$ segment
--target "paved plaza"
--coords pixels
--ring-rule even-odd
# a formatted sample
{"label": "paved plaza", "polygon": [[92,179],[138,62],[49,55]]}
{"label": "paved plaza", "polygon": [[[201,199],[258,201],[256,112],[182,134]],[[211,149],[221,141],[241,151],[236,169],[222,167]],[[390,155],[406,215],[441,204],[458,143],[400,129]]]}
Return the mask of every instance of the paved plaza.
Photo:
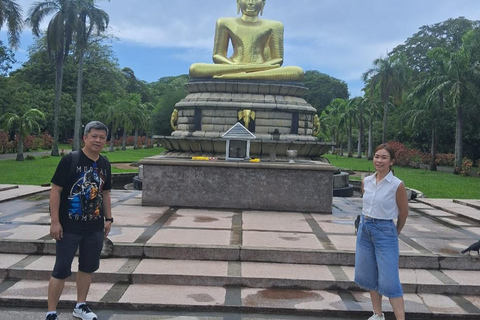
{"label": "paved plaza", "polygon": [[[100,270],[95,274],[89,297],[92,307],[102,319],[364,319],[372,313],[368,294],[357,287],[353,281],[354,269],[355,234],[353,222],[361,207],[361,198],[334,198],[332,215],[292,212],[217,210],[195,208],[141,207],[141,191],[114,190],[112,194],[114,223],[109,237],[115,245],[111,257],[102,259]],[[407,319],[478,319],[480,315],[480,258],[476,252],[463,255],[459,252],[480,238],[480,200],[431,199],[423,198],[409,201],[410,216],[400,238],[401,264],[401,278],[405,293]],[[44,319],[48,280],[54,261],[54,243],[49,236],[48,187],[0,185],[0,306],[9,319]],[[70,310],[75,299],[74,276],[67,282],[60,306],[62,319],[72,319]],[[384,307],[388,319],[393,319],[389,302],[385,300]]]}

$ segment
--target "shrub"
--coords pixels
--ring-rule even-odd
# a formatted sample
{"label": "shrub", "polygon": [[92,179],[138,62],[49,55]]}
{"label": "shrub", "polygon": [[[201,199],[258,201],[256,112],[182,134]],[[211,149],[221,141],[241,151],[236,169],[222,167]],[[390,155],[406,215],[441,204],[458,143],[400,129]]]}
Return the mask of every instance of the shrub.
{"label": "shrub", "polygon": [[1,131],[0,132],[0,153],[4,154],[5,153],[9,150],[10,146],[8,133]]}
{"label": "shrub", "polygon": [[38,150],[38,148],[37,141],[35,137],[31,135],[28,135],[24,137],[23,142],[23,150],[25,151]]}
{"label": "shrub", "polygon": [[455,159],[455,155],[453,154],[449,154],[437,153],[436,156],[436,164],[442,166],[454,166]]}
{"label": "shrub", "polygon": [[29,155],[26,155],[25,160],[35,160],[35,156],[31,155],[27,154]]}
{"label": "shrub", "polygon": [[460,174],[463,176],[469,176],[472,168],[473,167],[473,163],[470,159],[466,158],[463,158],[462,163],[460,170]]}
{"label": "shrub", "polygon": [[53,144],[53,139],[46,131],[43,133],[42,140],[42,149],[49,150],[52,148]]}

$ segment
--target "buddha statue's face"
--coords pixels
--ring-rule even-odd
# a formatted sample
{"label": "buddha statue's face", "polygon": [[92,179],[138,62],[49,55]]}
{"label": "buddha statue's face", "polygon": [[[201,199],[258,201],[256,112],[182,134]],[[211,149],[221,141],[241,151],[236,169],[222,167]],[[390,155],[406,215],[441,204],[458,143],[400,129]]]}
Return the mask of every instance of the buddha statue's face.
{"label": "buddha statue's face", "polygon": [[237,4],[239,9],[241,10],[244,15],[253,16],[258,16],[258,15],[263,9],[265,5],[265,0],[237,0]]}

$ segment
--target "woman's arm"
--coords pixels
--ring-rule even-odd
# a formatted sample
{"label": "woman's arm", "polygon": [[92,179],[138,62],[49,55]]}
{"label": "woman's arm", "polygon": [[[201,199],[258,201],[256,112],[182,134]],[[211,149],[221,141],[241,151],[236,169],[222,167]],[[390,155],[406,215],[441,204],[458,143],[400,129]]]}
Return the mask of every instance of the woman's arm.
{"label": "woman's arm", "polygon": [[403,183],[401,183],[397,189],[396,194],[396,200],[399,211],[399,213],[397,223],[397,234],[401,234],[400,233],[404,226],[409,213],[408,210],[408,202],[407,195],[405,187]]}

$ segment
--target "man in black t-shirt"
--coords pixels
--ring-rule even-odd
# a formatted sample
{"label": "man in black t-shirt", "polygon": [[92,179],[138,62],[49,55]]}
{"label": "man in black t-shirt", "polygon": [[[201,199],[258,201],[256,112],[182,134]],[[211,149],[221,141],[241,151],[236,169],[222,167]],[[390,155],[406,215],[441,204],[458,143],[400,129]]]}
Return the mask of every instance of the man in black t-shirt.
{"label": "man in black t-shirt", "polygon": [[73,316],[84,320],[96,320],[97,316],[90,309],[86,303],[87,296],[92,279],[92,274],[99,268],[100,258],[104,238],[108,236],[113,220],[111,210],[111,167],[109,161],[100,154],[106,142],[108,129],[103,123],[96,121],[91,121],[85,127],[83,139],[86,146],[80,151],[74,152],[62,158],[51,181],[52,187],[50,195],[50,211],[51,219],[50,234],[52,238],[56,240],[56,260],[48,288],[48,309],[46,320],[58,320],[56,308],[65,284],[65,279],[71,275],[71,267],[77,248],[79,253],[78,260],[78,270],[76,279],[77,289],[77,303],[73,312]]}

